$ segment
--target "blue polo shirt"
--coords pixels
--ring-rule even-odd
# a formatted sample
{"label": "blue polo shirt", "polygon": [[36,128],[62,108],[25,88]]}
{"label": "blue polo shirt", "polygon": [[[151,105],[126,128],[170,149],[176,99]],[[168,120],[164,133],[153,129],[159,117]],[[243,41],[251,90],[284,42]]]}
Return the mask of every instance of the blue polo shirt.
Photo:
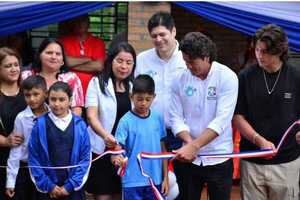
{"label": "blue polo shirt", "polygon": [[[116,132],[115,136],[117,140],[123,147],[126,151],[126,155],[128,158],[128,163],[125,174],[122,178],[122,183],[123,187],[133,187],[148,186],[149,184],[148,180],[141,173],[137,160],[137,154],[143,151],[148,152],[156,153],[161,152],[161,146],[160,142],[166,135],[164,124],[162,116],[155,112],[150,111],[148,117],[141,117],[137,115],[131,111],[128,111],[120,120]],[[145,172],[151,176],[155,184],[157,185],[161,184],[162,180],[162,160],[157,159],[153,160],[143,160],[142,162]]]}

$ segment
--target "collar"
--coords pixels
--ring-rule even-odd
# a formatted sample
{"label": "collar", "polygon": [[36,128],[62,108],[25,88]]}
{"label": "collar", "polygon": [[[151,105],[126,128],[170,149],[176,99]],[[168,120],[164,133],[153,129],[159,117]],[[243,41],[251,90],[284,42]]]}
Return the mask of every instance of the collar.
{"label": "collar", "polygon": [[[30,105],[29,107],[28,105],[24,111],[24,115],[25,117],[29,117],[36,118],[36,115],[33,113],[31,107],[30,109]],[[44,105],[47,109],[47,111],[51,109],[49,107],[45,102]]]}
{"label": "collar", "polygon": [[179,49],[179,44],[177,40],[175,40],[176,44],[176,46],[172,54],[168,60],[166,61],[160,58],[156,49],[154,47],[155,54],[160,61],[166,63],[170,61],[173,57],[177,57],[178,53],[180,52]]}
{"label": "collar", "polygon": [[68,114],[64,117],[63,118],[57,117],[51,110],[49,113],[49,117],[55,122],[60,121],[66,123],[70,122],[72,118],[71,110],[69,110]]}
{"label": "collar", "polygon": [[32,111],[33,110],[29,107],[31,106],[27,106],[25,110],[24,111],[24,116],[30,118],[35,118],[36,117]]}

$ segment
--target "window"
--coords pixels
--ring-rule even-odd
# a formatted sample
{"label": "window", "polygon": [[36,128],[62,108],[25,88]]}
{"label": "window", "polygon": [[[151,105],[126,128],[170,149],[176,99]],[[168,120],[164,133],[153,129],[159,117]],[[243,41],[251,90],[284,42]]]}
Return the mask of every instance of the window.
{"label": "window", "polygon": [[[128,8],[128,2],[121,2],[119,3],[115,3],[112,7],[108,7],[97,10],[93,12],[89,13],[90,21],[90,27],[89,31],[94,35],[103,39],[106,44],[106,47],[109,47],[109,44],[116,34],[125,32],[127,36],[127,30]],[[56,38],[58,35],[58,23],[52,24],[46,26],[33,29],[29,31],[31,40],[32,46],[35,52],[44,38]]]}

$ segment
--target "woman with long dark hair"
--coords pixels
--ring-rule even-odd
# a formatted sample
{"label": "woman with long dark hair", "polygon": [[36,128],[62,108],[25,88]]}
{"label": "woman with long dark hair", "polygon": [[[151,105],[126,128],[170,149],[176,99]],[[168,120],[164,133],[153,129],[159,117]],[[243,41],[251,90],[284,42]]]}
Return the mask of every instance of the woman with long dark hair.
{"label": "woman with long dark hair", "polygon": [[[104,67],[104,71],[90,81],[87,91],[86,99],[87,117],[89,125],[88,131],[89,131],[93,155],[94,157],[98,154],[100,154],[107,148],[112,148],[116,145],[116,141],[114,137],[115,130],[120,119],[125,113],[131,109],[129,94],[133,77],[133,72],[135,68],[136,56],[135,51],[131,45],[123,41],[113,48],[108,54]],[[106,156],[105,158],[96,161],[92,165],[87,185],[87,191],[95,196],[96,200],[117,200],[121,199],[121,182],[113,166],[110,161],[110,156]]]}

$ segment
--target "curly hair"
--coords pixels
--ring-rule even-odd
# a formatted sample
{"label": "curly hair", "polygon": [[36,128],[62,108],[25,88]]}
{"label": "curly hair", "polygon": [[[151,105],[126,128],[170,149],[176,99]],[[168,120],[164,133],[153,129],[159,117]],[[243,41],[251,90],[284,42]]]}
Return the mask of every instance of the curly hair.
{"label": "curly hair", "polygon": [[217,55],[216,46],[215,44],[210,38],[203,34],[199,32],[189,32],[191,33],[187,33],[181,41],[179,47],[179,48],[184,54],[188,55],[190,59],[194,59],[199,58],[204,59],[205,57],[209,57],[210,59],[209,58],[210,63],[211,63],[217,59]]}

